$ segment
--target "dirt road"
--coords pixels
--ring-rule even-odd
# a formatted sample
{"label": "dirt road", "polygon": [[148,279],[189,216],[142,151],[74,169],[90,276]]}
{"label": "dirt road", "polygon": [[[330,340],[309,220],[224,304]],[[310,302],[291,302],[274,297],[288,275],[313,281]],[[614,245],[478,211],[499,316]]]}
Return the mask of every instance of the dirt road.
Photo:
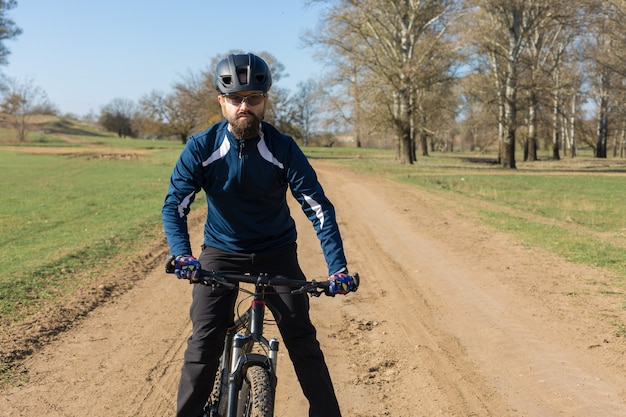
{"label": "dirt road", "polygon": [[[626,416],[625,343],[607,317],[626,322],[621,298],[601,294],[600,287],[610,292],[611,276],[605,271],[577,266],[525,245],[477,223],[458,202],[363,174],[356,175],[318,161],[316,165],[322,183],[337,208],[351,270],[361,272],[362,288],[346,297],[312,299],[313,314],[345,417],[393,416],[398,417],[437,416],[552,417]],[[0,416],[91,416],[173,416],[176,389],[183,351],[190,328],[188,317],[190,286],[165,275],[159,267],[128,291],[95,310],[73,327],[25,361],[25,383],[1,393]],[[307,409],[286,354],[281,352],[277,417],[307,416]],[[320,248],[309,223],[297,208],[292,209],[299,226],[299,250],[304,270],[311,279],[326,274]],[[157,259],[166,252],[162,247],[150,256]]]}

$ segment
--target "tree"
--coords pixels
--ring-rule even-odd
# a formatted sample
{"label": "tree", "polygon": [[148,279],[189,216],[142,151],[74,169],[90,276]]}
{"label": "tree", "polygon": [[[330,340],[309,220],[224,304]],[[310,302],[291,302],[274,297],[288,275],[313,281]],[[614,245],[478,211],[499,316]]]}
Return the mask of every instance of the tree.
{"label": "tree", "polygon": [[12,78],[4,77],[1,87],[3,98],[0,105],[0,109],[9,116],[9,120],[16,132],[16,137],[19,142],[25,142],[29,127],[28,120],[33,114],[35,109],[43,107],[50,107],[45,91],[33,83],[32,79],[19,80]]}
{"label": "tree", "polygon": [[[536,60],[543,57],[543,42],[550,43],[542,37],[555,32],[554,26],[549,25],[547,30],[542,30],[542,26],[551,23],[554,19],[554,6],[551,1],[521,0],[506,1],[496,0],[466,0],[468,9],[472,11],[469,20],[471,29],[467,34],[472,38],[470,42],[478,53],[489,57],[491,75],[493,82],[493,96],[498,106],[499,140],[500,144],[499,157],[502,168],[516,168],[515,156],[516,136],[518,125],[518,112],[522,105],[521,96],[522,89],[520,81],[528,67],[528,56]],[[542,49],[533,54],[530,46],[534,38],[537,42],[536,46]],[[534,87],[527,91],[535,93]],[[531,101],[537,98],[531,97]],[[533,118],[537,115],[531,114]]]}
{"label": "tree", "polygon": [[269,105],[266,111],[265,120],[278,128],[283,133],[294,138],[298,138],[301,134],[299,129],[295,122],[296,118],[295,113],[295,107],[293,102],[291,99],[289,90],[275,85],[273,85],[269,93]]}
{"label": "tree", "polygon": [[8,62],[8,56],[10,52],[3,41],[13,39],[22,33],[22,30],[16,26],[15,22],[7,16],[8,11],[17,6],[17,0],[0,0],[0,65],[6,65]]}
{"label": "tree", "polygon": [[555,44],[548,53],[547,59],[551,84],[549,90],[552,111],[551,118],[551,134],[552,159],[557,161],[561,158],[560,149],[566,151],[569,147],[570,157],[576,156],[576,134],[575,129],[578,99],[581,94],[582,77],[577,61],[577,52],[572,52],[578,49],[581,31],[579,23],[583,20],[574,17],[581,9],[574,11],[557,37]]}
{"label": "tree", "polygon": [[[443,57],[452,55],[453,49],[447,46],[448,17],[456,2],[449,0],[428,0],[424,1],[404,0],[339,0],[327,11],[310,42],[334,55],[335,61],[347,64],[344,68],[350,68],[350,63],[357,63],[366,74],[362,77],[372,86],[376,86],[386,100],[378,107],[388,111],[394,131],[398,158],[401,163],[413,163],[415,159],[415,138],[413,133],[427,126],[415,127],[414,115],[421,91],[450,77],[450,60]],[[429,119],[421,117],[420,122]]]}
{"label": "tree", "polygon": [[304,146],[308,146],[310,141],[313,127],[317,119],[316,116],[316,107],[320,97],[317,85],[313,80],[310,79],[305,82],[301,82],[297,84],[298,89],[293,99],[293,103],[295,111],[295,123],[298,127],[301,133]]}
{"label": "tree", "polygon": [[118,137],[136,137],[136,133],[133,129],[133,121],[136,111],[136,104],[131,100],[117,98],[113,100],[102,109],[99,119],[99,124],[109,131],[117,133]]}
{"label": "tree", "polygon": [[[553,49],[559,45],[559,34],[563,29],[563,25],[553,18],[552,12],[543,12],[544,18],[544,23],[535,25],[532,29],[529,39],[528,46],[525,50],[525,58],[527,62],[527,82],[526,86],[528,105],[527,137],[524,145],[524,160],[529,161],[533,161],[537,160],[538,134],[538,122],[540,107],[541,90],[547,90],[547,82],[550,79],[544,76],[552,71],[547,66],[547,61]],[[550,2],[545,2],[544,7],[550,7]],[[535,10],[536,14],[542,12],[541,10]]]}
{"label": "tree", "polygon": [[203,129],[221,118],[221,113],[216,99],[217,94],[211,80],[209,85],[209,76],[201,71],[199,74],[190,73],[180,81],[174,84],[172,92],[168,94],[156,91],[144,97],[140,102],[140,115],[151,122],[157,134],[168,136],[176,136],[180,139],[182,144],[186,143],[189,136],[195,132]]}
{"label": "tree", "polygon": [[[626,86],[624,82],[626,78],[626,39],[624,35],[626,28],[626,1],[622,0],[600,1],[590,1],[587,10],[591,22],[588,27],[590,34],[585,38],[586,46],[584,54],[585,62],[591,87],[591,92],[596,108],[596,127],[595,156],[599,158],[606,158],[610,135],[621,136],[620,130],[624,129],[626,122]],[[614,138],[614,143],[617,148],[617,138]]]}

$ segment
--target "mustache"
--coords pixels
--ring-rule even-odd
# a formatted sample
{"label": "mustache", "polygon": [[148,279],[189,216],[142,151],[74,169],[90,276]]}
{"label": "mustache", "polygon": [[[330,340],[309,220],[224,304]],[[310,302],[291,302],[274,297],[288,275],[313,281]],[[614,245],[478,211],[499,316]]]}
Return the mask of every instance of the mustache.
{"label": "mustache", "polygon": [[256,117],[257,116],[253,113],[249,111],[243,111],[239,113],[237,113],[237,118],[238,118],[242,116],[249,115],[247,116],[252,116]]}

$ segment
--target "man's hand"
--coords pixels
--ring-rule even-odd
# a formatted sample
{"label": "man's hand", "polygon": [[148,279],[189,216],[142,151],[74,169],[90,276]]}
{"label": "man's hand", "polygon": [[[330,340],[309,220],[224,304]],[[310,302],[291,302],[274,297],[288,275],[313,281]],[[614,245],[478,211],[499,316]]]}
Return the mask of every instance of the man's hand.
{"label": "man's hand", "polygon": [[200,268],[200,264],[198,260],[194,257],[190,255],[177,255],[174,261],[174,272],[178,279],[187,279],[193,282]]}
{"label": "man's hand", "polygon": [[353,277],[344,273],[336,273],[329,277],[330,286],[329,287],[329,291],[330,295],[341,294],[346,294],[352,291],[355,291],[357,287],[355,281]]}

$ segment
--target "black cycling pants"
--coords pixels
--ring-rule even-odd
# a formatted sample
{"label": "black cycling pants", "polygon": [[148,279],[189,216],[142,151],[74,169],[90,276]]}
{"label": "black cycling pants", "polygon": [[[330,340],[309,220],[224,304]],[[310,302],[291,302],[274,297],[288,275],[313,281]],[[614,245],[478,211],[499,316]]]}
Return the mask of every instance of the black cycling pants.
{"label": "black cycling pants", "polygon": [[[223,348],[226,331],[234,316],[234,309],[238,291],[232,290],[212,292],[210,287],[203,285],[195,285],[192,294],[193,298],[190,313],[193,329],[185,352],[178,392],[177,417],[198,417],[202,415],[203,409],[212,388],[214,377]],[[293,295],[275,292],[269,287],[265,299],[280,315],[281,319],[278,325],[284,343],[287,349],[304,394],[309,402],[309,417],[341,417],[339,407],[325,360],[316,337],[316,330],[310,320],[308,294]],[[203,269],[229,273],[266,273],[270,275],[305,280],[304,274],[299,266],[297,256],[297,247],[295,243],[279,249],[255,254],[246,254],[225,252],[211,247],[204,247],[199,259]]]}

